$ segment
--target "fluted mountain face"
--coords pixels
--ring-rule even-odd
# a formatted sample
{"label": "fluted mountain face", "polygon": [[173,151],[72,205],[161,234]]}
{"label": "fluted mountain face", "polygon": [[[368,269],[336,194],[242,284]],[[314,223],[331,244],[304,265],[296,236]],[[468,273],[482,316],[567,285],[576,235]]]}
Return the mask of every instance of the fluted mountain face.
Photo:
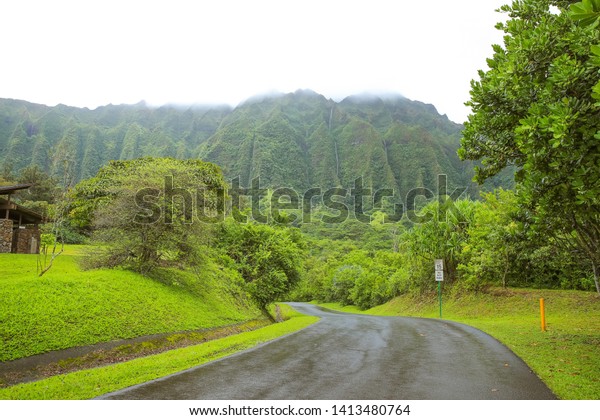
{"label": "fluted mountain face", "polygon": [[62,106],[49,107],[16,100],[0,99],[0,165],[7,171],[17,172],[28,165],[36,164],[51,173],[58,171],[58,160],[67,156],[75,161],[77,180],[90,177],[109,160],[134,158],[142,156],[173,156],[179,158],[197,157],[220,165],[228,179],[239,178],[242,185],[249,185],[251,180],[260,177],[261,187],[289,187],[301,191],[316,187],[351,187],[360,176],[366,189],[392,188],[402,196],[415,187],[437,188],[437,174],[447,174],[450,188],[461,186],[476,190],[472,183],[472,165],[459,160],[455,152],[459,146],[461,126],[438,114],[433,106],[399,97],[353,96],[337,102],[311,91],[299,91],[291,94],[253,98],[234,108],[225,106],[183,107],[167,106],[152,109],[143,103],[135,105],[104,106],[93,110]]}
{"label": "fluted mountain face", "polygon": [[218,131],[203,145],[201,156],[220,165],[229,177],[239,176],[242,185],[248,185],[252,179],[260,176],[261,185],[276,187],[283,186],[303,190],[313,187],[328,188],[338,186],[350,188],[360,176],[366,189],[392,188],[404,195],[411,189],[417,187],[437,188],[437,175],[447,174],[449,186],[475,187],[471,184],[472,166],[459,160],[456,153],[460,140],[461,126],[438,114],[433,106],[397,97],[383,99],[373,96],[361,96],[349,97],[337,103],[313,92],[301,91],[288,95],[251,100],[239,106],[224,118]]}
{"label": "fluted mountain face", "polygon": [[60,160],[66,157],[73,160],[75,167],[75,178],[79,180],[95,175],[98,169],[110,160],[129,159],[144,156],[172,156],[180,158],[188,158],[196,155],[198,146],[215,133],[224,117],[232,111],[227,106],[183,108],[169,106],[153,109],[142,103],[134,105],[103,106],[93,110],[70,107],[62,105],[51,107],[10,99],[0,99],[0,167],[17,172],[24,167],[34,164],[51,173],[58,171]]}

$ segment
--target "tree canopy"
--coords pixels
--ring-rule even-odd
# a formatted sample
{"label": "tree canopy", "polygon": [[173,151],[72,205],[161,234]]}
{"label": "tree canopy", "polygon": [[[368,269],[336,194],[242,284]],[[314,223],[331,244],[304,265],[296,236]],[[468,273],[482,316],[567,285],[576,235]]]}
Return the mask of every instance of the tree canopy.
{"label": "tree canopy", "polygon": [[142,158],[129,161],[112,161],[100,170],[96,176],[80,183],[75,189],[72,216],[80,228],[93,230],[96,238],[108,244],[108,254],[100,259],[111,266],[124,265],[141,272],[148,272],[162,260],[175,260],[193,255],[194,246],[204,235],[208,224],[202,222],[202,216],[215,218],[223,209],[223,197],[226,187],[220,170],[216,165],[192,159],[183,161],[171,158]]}
{"label": "tree canopy", "polygon": [[597,0],[578,2],[562,0],[521,0],[500,9],[509,15],[509,20],[496,26],[505,33],[504,46],[494,45],[494,56],[488,60],[489,71],[479,71],[480,80],[472,82],[470,105],[473,110],[466,124],[459,153],[462,159],[481,160],[481,166],[476,169],[476,180],[480,183],[510,165],[517,166],[516,179],[520,200],[530,214],[533,227],[560,235],[561,239],[584,251],[593,265],[596,277],[600,266],[600,141],[600,112],[598,100],[600,74],[598,12],[600,5]]}
{"label": "tree canopy", "polygon": [[251,224],[241,224],[233,221],[229,221],[221,225],[219,240],[220,245],[225,253],[232,259],[247,284],[247,289],[251,297],[264,313],[268,314],[266,309],[268,305],[285,296],[300,280],[302,269],[302,251],[303,243],[300,232],[296,229],[284,228],[276,228],[269,225]]}

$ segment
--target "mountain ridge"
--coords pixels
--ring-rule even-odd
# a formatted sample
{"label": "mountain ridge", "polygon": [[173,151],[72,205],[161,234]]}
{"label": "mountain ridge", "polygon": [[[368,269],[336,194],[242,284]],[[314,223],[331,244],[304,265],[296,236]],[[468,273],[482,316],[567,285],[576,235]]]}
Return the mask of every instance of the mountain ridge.
{"label": "mountain ridge", "polygon": [[299,90],[293,93],[254,96],[234,107],[226,105],[195,105],[187,106],[167,105],[152,107],[143,102],[132,105],[106,105],[93,109],[72,107],[64,105],[48,106],[15,99],[0,99],[0,163],[5,171],[17,172],[28,165],[37,165],[44,170],[56,174],[59,164],[58,152],[65,153],[75,162],[75,176],[77,180],[89,177],[110,160],[130,159],[142,156],[172,156],[178,158],[199,158],[219,164],[228,178],[239,177],[242,185],[249,185],[251,180],[259,176],[264,187],[288,187],[305,190],[312,187],[351,187],[355,179],[362,177],[365,186],[372,189],[391,188],[403,195],[415,187],[435,188],[438,174],[448,174],[449,187],[465,187],[474,194],[478,188],[472,183],[472,164],[458,160],[456,152],[459,146],[462,126],[439,114],[434,106],[395,95],[383,97],[371,94],[351,95],[338,102],[310,90]]}

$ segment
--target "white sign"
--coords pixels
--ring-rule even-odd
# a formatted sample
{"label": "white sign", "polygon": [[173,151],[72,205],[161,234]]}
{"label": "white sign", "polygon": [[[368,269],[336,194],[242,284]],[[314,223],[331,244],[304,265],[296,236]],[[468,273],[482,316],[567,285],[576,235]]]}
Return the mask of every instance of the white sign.
{"label": "white sign", "polygon": [[443,271],[444,268],[443,259],[435,259],[435,279],[438,283],[439,282],[443,281],[443,276],[444,278]]}

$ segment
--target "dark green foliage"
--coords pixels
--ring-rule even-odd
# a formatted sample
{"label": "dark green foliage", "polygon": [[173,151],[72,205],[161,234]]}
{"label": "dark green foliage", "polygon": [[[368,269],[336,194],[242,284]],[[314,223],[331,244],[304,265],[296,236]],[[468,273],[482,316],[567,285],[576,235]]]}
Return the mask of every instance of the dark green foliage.
{"label": "dark green foliage", "polygon": [[[490,69],[480,73],[480,80],[472,82],[470,105],[474,111],[465,127],[460,153],[462,158],[482,160],[482,165],[477,171],[477,180],[482,182],[511,164],[518,167],[516,178],[521,205],[529,212],[529,231],[536,230],[559,241],[575,252],[586,254],[595,273],[597,289],[600,294],[600,146],[600,114],[596,96],[600,81],[600,61],[597,54],[600,36],[597,1],[572,2],[568,1],[526,0],[502,8],[511,18],[497,27],[505,32],[504,46],[494,46],[495,55],[487,61]],[[560,13],[553,13],[550,5],[558,6]]]}
{"label": "dark green foliage", "polygon": [[372,215],[370,225],[352,219],[338,225],[327,225],[316,222],[301,227],[309,239],[310,252],[306,260],[306,274],[292,295],[292,299],[316,300],[326,302],[335,301],[365,309],[385,302],[400,294],[409,293],[422,294],[435,293],[434,259],[444,259],[444,292],[479,292],[491,286],[576,289],[593,290],[593,274],[582,253],[572,252],[561,245],[562,239],[538,230],[527,230],[530,215],[520,207],[513,191],[498,190],[484,195],[484,201],[458,200],[431,201],[417,210],[411,226],[399,224],[382,223],[383,213],[377,212]]}
{"label": "dark green foliage", "polygon": [[[399,228],[399,224],[382,224],[375,220],[370,223],[366,223],[360,222],[354,218],[350,218],[340,223],[328,224],[318,220],[324,215],[320,212],[315,212],[311,218],[316,219],[310,223],[302,224],[300,227],[301,231],[316,240],[325,239],[336,241],[349,241],[352,243],[360,244],[361,249],[372,251],[381,250],[393,250],[395,241]],[[371,218],[376,219],[375,215]]]}
{"label": "dark green foliage", "polygon": [[58,181],[51,177],[38,166],[34,165],[25,168],[21,170],[17,179],[17,183],[22,184],[33,184],[30,188],[20,191],[15,194],[15,198],[22,201],[42,201],[50,204],[54,203]]}
{"label": "dark green foliage", "polygon": [[300,233],[293,229],[277,228],[267,225],[247,224],[243,225],[232,221],[223,224],[219,237],[219,245],[225,253],[235,262],[235,266],[245,280],[251,297],[265,313],[268,305],[283,297],[287,293],[299,282],[302,271],[302,253],[303,241]]}
{"label": "dark green foliage", "polygon": [[448,199],[429,203],[418,212],[423,222],[415,224],[412,228],[405,233],[402,239],[405,249],[410,259],[411,267],[411,278],[415,286],[421,290],[433,289],[436,285],[434,281],[434,259],[442,259],[444,264],[444,285],[451,285],[459,280],[457,270],[462,259],[461,254],[462,248],[468,239],[468,230],[475,218],[475,210],[479,203],[468,200],[461,200],[455,201]]}
{"label": "dark green foliage", "polygon": [[359,249],[361,243],[348,240],[310,239],[308,243],[311,251],[305,262],[306,273],[301,282],[291,295],[291,299],[308,300],[316,300],[324,302],[336,301],[348,305],[355,305],[365,309],[385,302],[405,291],[407,272],[406,258],[404,254],[386,250],[368,251]]}

